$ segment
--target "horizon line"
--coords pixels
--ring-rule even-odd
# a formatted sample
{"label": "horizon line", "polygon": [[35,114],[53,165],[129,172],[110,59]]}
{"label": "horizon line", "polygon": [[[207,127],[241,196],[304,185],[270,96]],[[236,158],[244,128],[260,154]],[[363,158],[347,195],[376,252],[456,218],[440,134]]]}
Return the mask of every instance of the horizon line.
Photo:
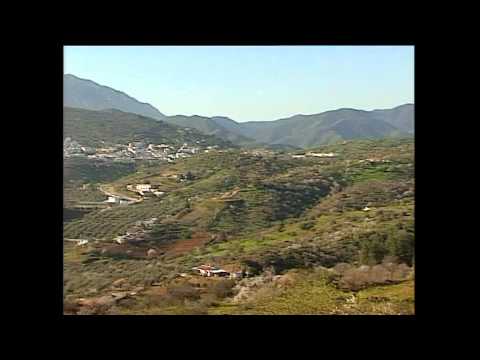
{"label": "horizon line", "polygon": [[[108,85],[104,85],[90,79],[80,77],[72,73],[64,73],[64,76],[68,75],[84,81],[89,81],[101,87],[105,87],[122,94],[129,98],[134,100],[141,104],[151,106],[157,111],[165,117],[182,116],[191,117],[216,118],[220,117],[222,118],[226,118],[235,122],[235,123],[262,122],[272,122],[280,120],[288,119],[297,116],[310,116],[324,114],[324,113],[342,110],[349,110],[369,112],[377,111],[390,110],[397,108],[401,106],[410,105],[414,105],[414,102],[408,102],[401,104],[388,108],[382,108],[369,110],[352,108],[348,107],[342,107],[334,109],[318,112],[306,114],[298,113],[288,116],[270,120],[256,120],[238,121],[228,116],[224,115],[214,115],[210,116],[195,114],[190,115],[180,114],[167,115],[162,111],[160,111],[157,107],[150,103],[141,101],[125,92],[121,90],[118,90]],[[112,108],[101,109],[100,111],[112,109]],[[118,109],[116,110],[127,112],[122,110]]]}

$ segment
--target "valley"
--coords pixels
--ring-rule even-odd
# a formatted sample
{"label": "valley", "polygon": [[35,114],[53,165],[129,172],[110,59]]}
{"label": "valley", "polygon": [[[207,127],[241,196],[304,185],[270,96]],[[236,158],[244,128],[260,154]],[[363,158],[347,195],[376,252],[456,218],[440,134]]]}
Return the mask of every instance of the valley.
{"label": "valley", "polygon": [[64,46],[63,105],[63,285],[63,315],[415,315],[415,108],[413,92],[413,46],[72,46]]}
{"label": "valley", "polygon": [[[92,210],[80,218],[64,222],[64,238],[69,239],[87,239],[82,243],[64,242],[64,300],[66,313],[85,314],[407,314],[413,314],[414,162],[414,143],[408,139],[355,140],[298,151],[257,149],[217,148],[173,161],[140,161],[131,169],[108,176],[102,171],[102,178],[82,179],[79,186],[70,192],[72,202],[85,200],[84,192],[91,192],[90,198],[105,201],[108,195],[127,196],[143,201]],[[203,264],[212,264],[230,273],[241,272],[249,274],[244,278],[202,277],[192,272],[192,268]],[[157,189],[161,197],[148,190],[141,195],[130,190],[138,184],[148,184],[144,189]]]}

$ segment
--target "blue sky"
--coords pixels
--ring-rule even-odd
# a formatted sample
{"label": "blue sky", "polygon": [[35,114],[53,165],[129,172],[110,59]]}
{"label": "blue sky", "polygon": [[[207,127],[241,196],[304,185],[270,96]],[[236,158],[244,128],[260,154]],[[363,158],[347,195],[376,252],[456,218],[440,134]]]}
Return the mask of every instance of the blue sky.
{"label": "blue sky", "polygon": [[414,46],[69,46],[64,48],[64,71],[122,91],[141,101],[150,103],[166,115],[182,115],[227,116],[237,121],[267,121],[300,114],[311,114],[346,107],[367,110],[387,108],[414,102]]}

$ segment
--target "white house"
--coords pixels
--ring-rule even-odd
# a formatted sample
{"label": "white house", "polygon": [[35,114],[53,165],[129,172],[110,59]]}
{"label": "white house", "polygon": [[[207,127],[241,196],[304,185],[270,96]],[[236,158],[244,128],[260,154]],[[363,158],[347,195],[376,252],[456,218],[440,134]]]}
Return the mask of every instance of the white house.
{"label": "white house", "polygon": [[141,191],[151,191],[151,185],[149,184],[137,184],[136,186],[136,190]]}
{"label": "white house", "polygon": [[322,157],[334,157],[337,155],[333,153],[317,153],[309,152],[308,154],[307,152],[307,156]]}
{"label": "white house", "polygon": [[196,267],[192,268],[192,270],[198,273],[202,276],[209,277],[220,277],[229,276],[230,274],[226,271],[222,269],[219,269],[215,267],[208,265],[203,265]]}
{"label": "white house", "polygon": [[77,246],[82,246],[88,244],[88,240],[81,240],[77,242]]}

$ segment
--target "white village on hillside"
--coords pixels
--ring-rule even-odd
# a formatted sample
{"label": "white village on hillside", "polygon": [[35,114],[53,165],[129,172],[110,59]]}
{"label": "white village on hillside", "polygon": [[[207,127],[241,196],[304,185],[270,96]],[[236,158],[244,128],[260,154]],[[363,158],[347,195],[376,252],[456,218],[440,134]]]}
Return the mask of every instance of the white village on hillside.
{"label": "white village on hillside", "polygon": [[157,160],[173,162],[177,159],[189,157],[197,154],[202,151],[206,152],[217,149],[218,145],[210,146],[203,146],[200,141],[196,141],[197,145],[191,145],[184,143],[180,146],[165,144],[159,144],[147,143],[143,141],[131,142],[126,145],[122,144],[105,145],[102,147],[95,148],[82,145],[77,141],[68,137],[64,139],[63,149],[65,158],[76,157],[81,157],[96,160],[128,162],[132,162],[136,160]]}

